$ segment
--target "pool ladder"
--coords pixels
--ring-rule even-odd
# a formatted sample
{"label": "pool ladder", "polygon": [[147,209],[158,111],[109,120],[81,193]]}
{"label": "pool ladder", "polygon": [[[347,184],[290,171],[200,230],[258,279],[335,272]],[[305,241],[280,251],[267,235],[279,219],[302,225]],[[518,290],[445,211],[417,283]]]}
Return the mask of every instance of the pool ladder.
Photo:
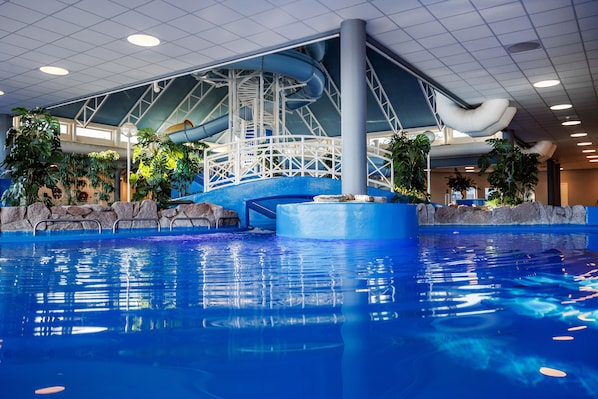
{"label": "pool ladder", "polygon": [[101,224],[98,220],[94,219],[43,219],[36,222],[33,228],[33,236],[36,236],[39,225],[43,223],[76,223],[89,222],[97,224],[98,229],[98,233],[102,234],[102,228]]}
{"label": "pool ladder", "polygon": [[[45,223],[79,223],[88,222],[95,223],[98,229],[98,233],[102,234],[102,227],[100,222],[95,219],[41,219],[34,224],[33,231],[33,236],[36,236],[40,224]],[[159,233],[161,229],[160,219],[156,218],[119,218],[113,223],[112,232],[115,233],[118,231],[118,227],[121,222],[155,222]],[[211,228],[211,223],[209,219],[205,217],[178,217],[171,220],[169,228],[171,232],[174,226],[177,221],[184,220],[190,221],[195,220],[202,221],[206,221],[208,230]],[[237,217],[219,217],[216,222],[216,229],[222,227],[222,222],[226,220],[235,220],[238,228],[240,225],[240,219]]]}

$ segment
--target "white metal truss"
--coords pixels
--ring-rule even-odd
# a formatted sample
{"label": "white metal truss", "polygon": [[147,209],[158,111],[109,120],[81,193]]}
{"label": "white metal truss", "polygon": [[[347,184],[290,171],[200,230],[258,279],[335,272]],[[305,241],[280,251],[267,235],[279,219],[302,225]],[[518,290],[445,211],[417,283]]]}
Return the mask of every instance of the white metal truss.
{"label": "white metal truss", "polygon": [[306,106],[300,108],[295,111],[301,119],[307,126],[311,134],[315,136],[328,136],[326,132],[313,113],[309,107],[310,106]]}
{"label": "white metal truss", "polygon": [[119,126],[126,122],[130,122],[137,124],[141,120],[174,81],[174,78],[162,81],[157,81],[149,85],[148,86],[143,94],[135,104],[131,108],[119,124]]}
{"label": "white metal truss", "polygon": [[418,80],[423,93],[426,98],[431,111],[435,119],[436,125],[438,127],[439,131],[443,131],[444,127],[445,127],[444,123],[441,119],[437,112],[436,105],[436,101],[435,92],[434,88],[429,85],[430,84],[425,83],[420,80]]}
{"label": "white metal truss", "polygon": [[74,118],[75,121],[78,126],[87,127],[94,117],[110,96],[109,94],[91,98],[86,100],[83,105]]}
{"label": "white metal truss", "polygon": [[379,79],[369,59],[366,56],[366,77],[367,83],[380,108],[386,117],[389,124],[392,130],[395,134],[400,133],[403,131],[402,125]]}
{"label": "white metal truss", "polygon": [[326,80],[325,93],[337,111],[340,116],[341,113],[341,96],[340,91],[334,82],[334,81],[326,68],[322,64],[321,67],[324,72],[326,76]]}
{"label": "white metal truss", "polygon": [[169,126],[182,122],[190,117],[190,115],[199,105],[213,90],[215,86],[204,81],[200,80],[194,86],[184,98],[179,103],[172,112],[160,126],[157,131],[162,131]]}

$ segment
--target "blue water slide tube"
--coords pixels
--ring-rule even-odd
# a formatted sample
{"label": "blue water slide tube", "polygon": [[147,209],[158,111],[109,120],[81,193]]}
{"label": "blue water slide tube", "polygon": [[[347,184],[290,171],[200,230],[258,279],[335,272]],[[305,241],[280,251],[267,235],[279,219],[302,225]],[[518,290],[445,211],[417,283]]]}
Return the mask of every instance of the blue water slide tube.
{"label": "blue water slide tube", "polygon": [[[319,50],[319,46],[312,45],[308,52],[316,55],[317,59],[293,50],[289,50],[233,63],[224,67],[228,69],[242,69],[277,73],[291,78],[305,85],[295,92],[287,96],[287,108],[293,110],[307,105],[320,97],[323,93],[326,82],[326,76],[319,62],[323,56],[323,50]],[[224,115],[199,126],[170,133],[169,138],[176,143],[188,142],[200,140],[218,133],[228,128],[229,115]],[[245,107],[240,110],[241,119],[252,119],[252,111],[249,107]]]}

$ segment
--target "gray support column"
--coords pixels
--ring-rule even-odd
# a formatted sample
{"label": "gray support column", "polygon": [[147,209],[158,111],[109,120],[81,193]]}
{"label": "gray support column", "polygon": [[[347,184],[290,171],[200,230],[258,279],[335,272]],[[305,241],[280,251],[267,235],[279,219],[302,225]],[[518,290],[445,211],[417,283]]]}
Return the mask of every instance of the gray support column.
{"label": "gray support column", "polygon": [[341,178],[342,182],[342,194],[367,194],[367,148],[366,123],[367,101],[366,66],[366,45],[365,24],[363,20],[352,19],[341,22],[340,39],[340,50],[341,104],[342,164]]}
{"label": "gray support column", "polygon": [[551,159],[547,160],[547,180],[548,200],[547,198],[548,205],[559,206],[561,205],[560,190],[560,164]]}

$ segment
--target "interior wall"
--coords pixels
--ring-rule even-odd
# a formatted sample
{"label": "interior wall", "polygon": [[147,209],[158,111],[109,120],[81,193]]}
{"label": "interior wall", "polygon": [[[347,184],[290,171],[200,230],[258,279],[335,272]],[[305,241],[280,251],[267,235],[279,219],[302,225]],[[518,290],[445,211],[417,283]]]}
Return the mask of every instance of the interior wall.
{"label": "interior wall", "polygon": [[568,189],[568,195],[569,205],[598,206],[598,169],[579,169],[581,170],[563,171],[561,173],[561,183],[567,183]]}
{"label": "interior wall", "polygon": [[[598,169],[580,169],[582,170],[561,171],[561,183],[567,183],[568,191],[569,205],[598,206]],[[438,171],[433,170],[431,174],[431,201],[437,203],[444,204],[444,195],[450,190],[447,184],[447,177],[453,175],[455,172],[446,170]],[[546,204],[548,203],[548,195],[547,174],[545,170],[541,170],[538,175],[539,181],[536,187],[535,194],[536,201]],[[478,189],[478,198],[484,198],[484,188],[490,186],[487,181],[487,175],[480,176],[476,173],[468,173],[465,175],[476,181]],[[465,174],[462,169],[460,173]]]}

